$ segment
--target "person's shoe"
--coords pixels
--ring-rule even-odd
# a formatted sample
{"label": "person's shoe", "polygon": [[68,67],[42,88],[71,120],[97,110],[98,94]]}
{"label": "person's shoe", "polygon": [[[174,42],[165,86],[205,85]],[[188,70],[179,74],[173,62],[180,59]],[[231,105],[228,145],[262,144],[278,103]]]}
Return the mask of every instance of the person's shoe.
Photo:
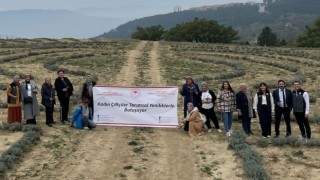
{"label": "person's shoe", "polygon": [[218,132],[221,133],[222,133],[222,130],[221,129],[217,129]]}
{"label": "person's shoe", "polygon": [[52,124],[56,124],[55,120],[54,122],[53,120]]}
{"label": "person's shoe", "polygon": [[267,138],[271,138],[270,134],[269,136],[268,134]]}
{"label": "person's shoe", "polygon": [[208,131],[206,132],[211,133],[212,131],[212,129],[208,129]]}
{"label": "person's shoe", "polygon": [[253,135],[255,134],[251,131],[249,131],[249,134]]}
{"label": "person's shoe", "polygon": [[229,133],[228,131],[226,134],[227,137],[230,137],[231,135],[230,131]]}
{"label": "person's shoe", "polygon": [[65,121],[61,120],[60,119],[60,123],[63,125],[65,125]]}
{"label": "person's shoe", "polygon": [[250,133],[249,132],[245,132],[247,136],[250,136]]}
{"label": "person's shoe", "polygon": [[291,133],[286,133],[286,136],[284,137],[288,137],[291,136]]}
{"label": "person's shoe", "polygon": [[89,128],[87,127],[82,128],[85,130],[89,130]]}
{"label": "person's shoe", "polygon": [[53,125],[51,124],[45,124],[48,125],[46,126],[53,127]]}
{"label": "person's shoe", "polygon": [[262,136],[262,138],[265,138],[263,139],[268,138],[266,136]]}

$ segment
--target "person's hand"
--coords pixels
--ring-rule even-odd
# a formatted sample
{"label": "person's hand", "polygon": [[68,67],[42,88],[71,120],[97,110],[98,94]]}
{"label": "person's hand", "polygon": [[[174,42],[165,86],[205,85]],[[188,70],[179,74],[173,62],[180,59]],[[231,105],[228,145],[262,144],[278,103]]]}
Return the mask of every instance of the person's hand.
{"label": "person's hand", "polygon": [[53,101],[53,98],[50,98],[50,101]]}
{"label": "person's hand", "polygon": [[305,114],[305,119],[308,119],[309,115],[310,114]]}
{"label": "person's hand", "polygon": [[221,109],[219,108],[217,108],[217,112],[221,112]]}
{"label": "person's hand", "polygon": [[242,112],[240,111],[238,111],[238,116],[242,116]]}
{"label": "person's hand", "polygon": [[67,88],[65,88],[61,89],[65,92],[67,91]]}

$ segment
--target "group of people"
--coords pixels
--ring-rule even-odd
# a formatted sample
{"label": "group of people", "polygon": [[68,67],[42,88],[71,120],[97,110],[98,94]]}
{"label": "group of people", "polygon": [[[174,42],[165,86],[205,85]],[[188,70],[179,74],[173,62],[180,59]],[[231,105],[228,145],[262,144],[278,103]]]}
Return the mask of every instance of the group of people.
{"label": "group of people", "polygon": [[[66,77],[63,70],[58,70],[56,79],[53,85],[50,77],[45,77],[41,90],[38,87],[35,82],[31,81],[32,77],[30,74],[25,75],[25,80],[21,83],[19,75],[14,76],[13,82],[8,85],[6,90],[8,107],[8,115],[7,119],[9,124],[14,123],[22,123],[22,108],[24,113],[24,119],[27,124],[37,124],[36,117],[40,115],[40,110],[36,94],[41,93],[41,104],[45,107],[46,121],[46,125],[52,128],[55,123],[53,116],[55,103],[56,93],[60,104],[60,123],[65,125],[66,121],[69,121],[68,117],[69,111],[70,98],[73,94],[74,88],[70,80]],[[95,83],[90,75],[88,75],[82,89],[81,98],[82,103],[77,107],[73,115],[70,126],[76,125],[76,129],[91,128],[89,129],[96,127],[96,124],[92,121],[93,113],[93,94],[92,90]]]}
{"label": "group of people", "polygon": [[242,119],[242,126],[244,131],[247,135],[254,134],[251,130],[251,118],[258,115],[261,129],[261,134],[263,138],[270,138],[272,129],[272,117],[275,116],[275,139],[280,135],[280,122],[283,115],[286,123],[286,135],[287,137],[291,135],[291,120],[290,115],[292,110],[300,129],[302,138],[311,138],[311,128],[308,120],[309,112],[309,97],[308,92],[302,89],[300,81],[294,81],[293,86],[294,90],[287,89],[285,81],[281,80],[278,81],[278,88],[272,92],[268,88],[267,83],[261,83],[258,92],[254,94],[249,90],[247,88],[246,84],[240,83],[239,92],[235,93],[228,81],[223,82],[217,94],[208,88],[208,84],[204,82],[201,85],[201,90],[191,77],[187,77],[185,83],[179,93],[184,97],[184,110],[183,127],[185,131],[188,131],[190,136],[195,136],[203,134],[203,128],[206,124],[209,133],[212,131],[211,120],[218,132],[222,132],[215,112],[220,112],[227,138],[231,136],[231,132],[233,117],[233,112],[237,113],[238,119]]}

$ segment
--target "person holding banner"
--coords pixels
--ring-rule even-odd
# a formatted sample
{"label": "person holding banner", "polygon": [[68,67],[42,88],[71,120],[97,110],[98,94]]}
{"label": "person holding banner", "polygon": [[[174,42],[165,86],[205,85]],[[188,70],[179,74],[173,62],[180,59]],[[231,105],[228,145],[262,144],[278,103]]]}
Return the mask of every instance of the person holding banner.
{"label": "person holding banner", "polygon": [[91,75],[87,75],[86,78],[86,80],[84,84],[83,85],[81,96],[81,99],[84,99],[85,98],[89,100],[89,102],[88,106],[92,111],[92,112],[94,111],[93,106],[93,88],[96,84],[96,83],[93,79]]}
{"label": "person holding banner", "polygon": [[73,86],[70,80],[66,77],[65,78],[64,71],[62,70],[58,70],[57,72],[58,78],[56,78],[54,85],[55,89],[57,93],[61,108],[60,116],[60,120],[61,124],[65,125],[65,121],[68,121],[69,104],[70,98],[73,94]]}
{"label": "person holding banner", "polygon": [[92,115],[92,111],[90,111],[90,107],[88,107],[89,101],[89,100],[85,98],[82,100],[82,104],[77,107],[73,115],[70,127],[73,127],[74,123],[76,123],[76,128],[79,129],[87,128],[91,129],[96,127],[97,125],[92,120],[93,116]]}
{"label": "person holding banner", "polygon": [[191,137],[196,136],[202,135],[203,133],[202,129],[204,124],[202,119],[201,118],[198,108],[196,107],[191,103],[187,103],[187,115],[185,119],[183,120],[184,122],[184,124],[188,124],[188,132]]}
{"label": "person holding banner", "polygon": [[194,81],[192,78],[193,77],[188,76],[186,79],[186,83],[183,85],[181,90],[180,93],[184,98],[184,119],[187,115],[187,108],[188,110],[187,104],[190,102],[196,107],[200,106],[199,105],[199,91],[200,93],[199,87]]}
{"label": "person holding banner", "polygon": [[219,125],[214,109],[214,103],[216,100],[216,96],[214,92],[212,90],[208,89],[208,86],[206,82],[203,82],[201,85],[201,91],[199,94],[200,99],[201,97],[200,104],[200,112],[205,115],[207,120],[206,123],[205,123],[208,129],[208,133],[209,132],[213,131],[210,123],[210,119],[212,120],[218,132],[222,132],[220,129]]}

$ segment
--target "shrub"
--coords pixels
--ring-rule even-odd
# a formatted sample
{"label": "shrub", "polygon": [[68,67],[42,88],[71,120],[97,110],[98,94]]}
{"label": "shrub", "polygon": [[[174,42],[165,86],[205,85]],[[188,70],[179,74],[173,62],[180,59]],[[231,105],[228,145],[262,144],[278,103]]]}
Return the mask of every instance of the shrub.
{"label": "shrub", "polygon": [[286,138],[286,143],[292,146],[300,146],[304,143],[297,137],[291,136]]}
{"label": "shrub", "polygon": [[256,145],[259,147],[264,148],[268,146],[269,144],[269,140],[267,139],[262,138],[258,140],[257,139]]}
{"label": "shrub", "polygon": [[31,125],[24,125],[22,128],[22,132],[26,132],[33,131],[41,133],[41,126],[39,125],[33,125],[29,124]]}
{"label": "shrub", "polygon": [[231,137],[229,141],[229,145],[235,149],[236,153],[237,154],[242,158],[243,162],[243,167],[246,174],[249,179],[266,180],[270,179],[264,168],[262,167],[261,162],[261,155],[252,149],[245,141],[246,137],[247,137],[245,133],[241,132],[235,132]]}
{"label": "shrub", "polygon": [[286,144],[286,138],[284,137],[277,137],[279,138],[275,138],[271,139],[272,144],[278,146],[282,146]]}
{"label": "shrub", "polygon": [[5,163],[0,161],[0,176],[1,178],[1,174],[5,173],[7,169],[7,167]]}
{"label": "shrub", "polygon": [[11,131],[16,132],[17,131],[21,131],[22,129],[22,124],[18,123],[12,123],[14,124],[9,124],[8,126],[8,130]]}

